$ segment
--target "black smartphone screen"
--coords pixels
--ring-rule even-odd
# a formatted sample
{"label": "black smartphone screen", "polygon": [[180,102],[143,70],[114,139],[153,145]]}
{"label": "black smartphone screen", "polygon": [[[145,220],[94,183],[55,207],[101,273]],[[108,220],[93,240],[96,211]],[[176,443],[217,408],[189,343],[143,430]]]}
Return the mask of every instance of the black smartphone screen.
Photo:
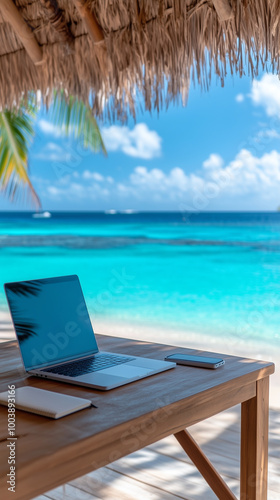
{"label": "black smartphone screen", "polygon": [[198,356],[182,354],[178,353],[179,354],[174,354],[167,357],[171,360],[174,359],[180,359],[186,361],[190,361],[206,363],[211,363],[215,364],[219,363],[223,361],[221,358],[214,358],[210,357]]}

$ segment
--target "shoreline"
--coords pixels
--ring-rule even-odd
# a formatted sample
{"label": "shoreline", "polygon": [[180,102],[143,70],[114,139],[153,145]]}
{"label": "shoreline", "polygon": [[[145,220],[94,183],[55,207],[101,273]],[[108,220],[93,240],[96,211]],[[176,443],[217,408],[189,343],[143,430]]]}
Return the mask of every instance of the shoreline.
{"label": "shoreline", "polygon": [[[115,322],[112,318],[108,319],[91,318],[94,326],[95,333],[105,334],[113,336],[117,336],[170,345],[205,351],[209,351],[218,354],[226,354],[249,358],[274,362],[275,366],[275,372],[270,378],[270,407],[280,409],[280,400],[279,396],[280,384],[280,347],[263,342],[254,342],[249,340],[239,339],[235,339],[231,337],[222,338],[185,330],[175,329],[171,331],[169,326],[139,324],[132,322]],[[15,335],[9,314],[0,310],[0,343],[8,340],[15,339]]]}
{"label": "shoreline", "polygon": [[134,323],[119,323],[115,324],[112,319],[108,320],[99,320],[94,318],[94,331],[98,333],[127,338],[134,338],[139,340],[159,343],[199,350],[209,351],[218,354],[226,354],[266,361],[272,361],[275,365],[275,372],[270,378],[270,408],[280,409],[280,399],[279,395],[280,389],[280,347],[263,342],[256,343],[252,341],[230,338],[230,337],[223,339],[217,336],[212,336],[184,330],[175,330],[170,333],[169,327],[155,326],[151,326]]}

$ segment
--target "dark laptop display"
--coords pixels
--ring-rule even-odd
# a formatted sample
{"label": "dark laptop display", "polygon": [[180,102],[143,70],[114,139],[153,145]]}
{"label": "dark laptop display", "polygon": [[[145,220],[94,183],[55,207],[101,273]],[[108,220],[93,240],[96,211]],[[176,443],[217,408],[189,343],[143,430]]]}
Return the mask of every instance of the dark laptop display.
{"label": "dark laptop display", "polygon": [[78,277],[74,275],[61,277],[9,283],[4,284],[5,290],[26,371],[32,375],[102,390],[109,390],[120,386],[170,369],[177,366],[173,363],[148,358],[109,352],[99,351]]}
{"label": "dark laptop display", "polygon": [[27,370],[39,368],[99,352],[78,277],[74,275],[62,277],[5,284],[5,289],[16,332],[18,337],[22,357]]}

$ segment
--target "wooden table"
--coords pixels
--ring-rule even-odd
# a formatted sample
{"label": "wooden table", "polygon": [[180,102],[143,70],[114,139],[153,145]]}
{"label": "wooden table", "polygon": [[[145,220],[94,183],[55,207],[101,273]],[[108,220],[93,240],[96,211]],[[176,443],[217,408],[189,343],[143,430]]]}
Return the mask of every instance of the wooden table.
{"label": "wooden table", "polygon": [[[241,500],[265,500],[267,496],[268,426],[269,377],[274,371],[274,363],[223,355],[226,362],[225,366],[215,370],[178,366],[174,369],[107,392],[98,391],[67,384],[26,376],[22,366],[16,341],[2,343],[0,349],[0,391],[7,390],[8,383],[15,383],[17,388],[21,385],[30,385],[90,399],[98,408],[89,408],[56,421],[21,411],[16,411],[16,493],[7,492],[8,457],[7,438],[7,408],[0,406],[0,499],[30,499],[68,481],[101,467],[167,436],[173,434],[200,471],[218,497],[223,500],[236,498],[188,432],[187,427],[233,406],[241,402]],[[174,352],[199,353],[199,351],[133,340],[97,335],[99,347],[103,350],[161,359]]]}

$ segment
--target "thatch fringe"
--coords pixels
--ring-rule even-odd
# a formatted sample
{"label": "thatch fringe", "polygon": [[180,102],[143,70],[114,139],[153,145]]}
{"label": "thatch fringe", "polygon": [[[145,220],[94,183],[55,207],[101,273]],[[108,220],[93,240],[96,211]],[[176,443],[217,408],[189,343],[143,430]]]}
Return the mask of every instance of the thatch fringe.
{"label": "thatch fringe", "polygon": [[40,89],[46,103],[53,88],[65,88],[69,93],[90,100],[95,115],[111,120],[117,117],[125,120],[128,112],[134,113],[141,94],[144,99],[146,109],[158,109],[177,99],[186,99],[190,80],[207,90],[214,72],[223,86],[227,71],[241,75],[246,73],[256,77],[260,68],[279,72],[280,22],[280,0],[230,0],[234,18],[222,22],[210,0],[122,0],[115,2],[108,0],[87,1],[104,33],[105,39],[100,46],[96,46],[89,37],[73,2],[62,0],[58,2],[74,40],[73,44],[68,47],[61,43],[58,35],[52,28],[40,1],[17,0],[16,4],[21,10],[24,17],[33,28],[39,43],[43,48],[45,64],[38,68],[29,59],[18,39],[9,26],[0,20],[0,106],[11,106],[18,102],[27,91]]}

